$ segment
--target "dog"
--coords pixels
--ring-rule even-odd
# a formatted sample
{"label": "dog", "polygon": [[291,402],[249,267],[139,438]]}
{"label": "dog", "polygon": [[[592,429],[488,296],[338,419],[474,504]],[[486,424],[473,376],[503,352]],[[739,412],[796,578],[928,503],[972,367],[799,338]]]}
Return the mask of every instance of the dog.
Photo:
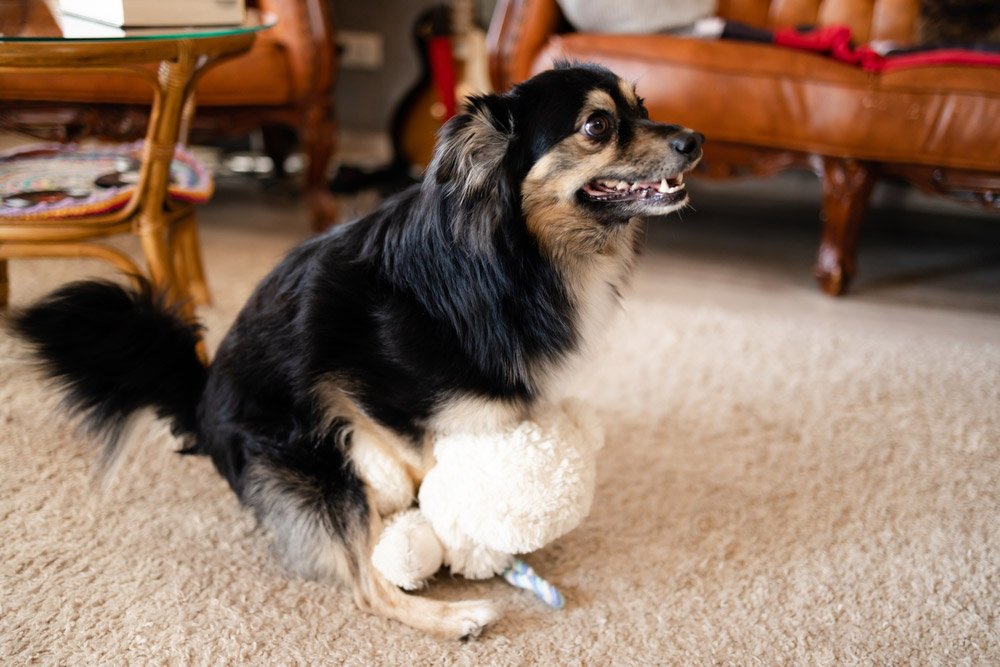
{"label": "dog", "polygon": [[647,216],[668,214],[688,204],[683,177],[700,161],[704,136],[685,128],[651,121],[636,88],[597,64],[561,63],[506,92],[472,97],[443,128],[423,182],[385,201],[371,214],[301,244],[264,278],[239,314],[208,367],[196,353],[200,333],[147,284],[131,290],[110,282],[88,281],[67,285],[12,318],[14,331],[30,343],[47,373],[65,387],[66,401],[106,443],[105,458],[113,459],[126,426],[138,412],[151,408],[185,444],[182,453],[207,456],[268,533],[287,566],[304,577],[347,583],[359,608],[443,637],[472,638],[499,615],[490,601],[444,602],[407,594],[388,583],[369,561],[385,517],[412,504],[423,474],[430,468],[434,434],[459,429],[505,428],[527,417],[560,375],[596,343],[630,276]]}

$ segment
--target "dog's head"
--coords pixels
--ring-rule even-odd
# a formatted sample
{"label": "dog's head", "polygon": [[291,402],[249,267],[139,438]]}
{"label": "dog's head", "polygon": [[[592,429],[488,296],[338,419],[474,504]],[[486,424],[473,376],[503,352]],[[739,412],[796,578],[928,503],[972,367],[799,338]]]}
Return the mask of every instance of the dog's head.
{"label": "dog's head", "polygon": [[488,95],[470,99],[462,113],[450,121],[442,131],[430,173],[433,182],[446,188],[487,226],[501,224],[513,211],[548,250],[560,253],[600,252],[615,232],[636,218],[667,214],[688,204],[683,176],[700,161],[703,136],[683,127],[652,122],[634,87],[598,65],[563,63],[522,83],[503,95]]}

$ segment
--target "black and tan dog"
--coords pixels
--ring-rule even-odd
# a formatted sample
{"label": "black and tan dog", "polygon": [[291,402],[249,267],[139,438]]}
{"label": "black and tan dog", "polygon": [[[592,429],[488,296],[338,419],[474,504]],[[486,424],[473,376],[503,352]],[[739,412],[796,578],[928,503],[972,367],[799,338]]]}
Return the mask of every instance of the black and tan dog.
{"label": "black and tan dog", "polygon": [[14,318],[15,329],[34,346],[50,374],[65,383],[69,403],[115,448],[119,433],[137,411],[152,407],[187,444],[186,453],[206,455],[269,531],[289,566],[304,576],[348,582],[360,607],[433,633],[457,638],[478,634],[497,614],[487,601],[444,602],[408,595],[389,584],[369,563],[385,515],[410,505],[428,462],[428,444],[442,428],[510,425],[526,417],[557,375],[583,354],[607,321],[631,270],[644,216],[666,214],[687,204],[683,175],[700,160],[702,136],[681,127],[652,122],[634,88],[599,66],[565,64],[520,84],[506,94],[476,97],[444,127],[424,182],[386,202],[371,215],[300,245],[262,281],[229,331],[209,368],[195,354],[197,331],[164,308],[149,288],[136,293],[106,282],[70,284]]}

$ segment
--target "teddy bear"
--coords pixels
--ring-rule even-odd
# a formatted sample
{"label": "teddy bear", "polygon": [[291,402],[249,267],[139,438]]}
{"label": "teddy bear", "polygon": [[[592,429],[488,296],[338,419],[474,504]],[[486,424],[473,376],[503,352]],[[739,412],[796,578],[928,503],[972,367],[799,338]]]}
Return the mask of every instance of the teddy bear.
{"label": "teddy bear", "polygon": [[433,445],[434,463],[419,488],[418,505],[389,516],[372,556],[373,565],[391,582],[407,591],[419,588],[444,565],[468,579],[486,579],[510,570],[517,554],[532,553],[578,526],[589,512],[594,494],[597,452],[604,444],[603,428],[586,407],[576,401],[568,400],[536,410],[531,418],[503,431],[456,432],[439,434]]}

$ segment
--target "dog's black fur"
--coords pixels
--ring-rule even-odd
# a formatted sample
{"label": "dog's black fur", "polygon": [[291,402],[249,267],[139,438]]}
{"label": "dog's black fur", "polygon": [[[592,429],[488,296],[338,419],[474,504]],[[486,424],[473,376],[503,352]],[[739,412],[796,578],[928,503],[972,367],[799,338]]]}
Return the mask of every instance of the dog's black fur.
{"label": "dog's black fur", "polygon": [[[67,401],[112,442],[138,408],[151,407],[186,441],[185,453],[207,455],[243,501],[255,510],[293,566],[308,576],[348,578],[360,605],[430,631],[457,637],[476,633],[496,615],[486,602],[444,603],[409,597],[387,584],[367,562],[385,509],[375,497],[377,486],[355,463],[352,450],[363,436],[406,461],[421,460],[436,420],[450,404],[468,399],[522,413],[542,397],[548,376],[580,350],[586,299],[573,276],[590,262],[580,251],[569,252],[559,244],[596,243],[622,267],[594,283],[617,289],[632,257],[638,208],[661,214],[684,204],[677,194],[591,196],[582,190],[568,198],[547,184],[571,168],[586,171],[592,159],[591,177],[628,177],[621,171],[637,160],[657,165],[646,177],[677,177],[700,158],[700,136],[678,127],[651,123],[640,100],[609,71],[593,65],[561,65],[502,94],[477,97],[444,128],[425,182],[391,199],[368,216],[296,247],[257,287],[206,369],[196,357],[197,327],[181,320],[160,302],[150,287],[134,292],[111,283],[87,282],[66,286],[14,318],[15,331],[34,344],[49,373],[67,384]],[[583,111],[597,97],[612,117],[612,134],[580,137]],[[417,485],[421,476],[412,463],[400,463]],[[548,233],[549,219],[562,221],[559,233]],[[642,148],[643,160],[628,158]]]}

